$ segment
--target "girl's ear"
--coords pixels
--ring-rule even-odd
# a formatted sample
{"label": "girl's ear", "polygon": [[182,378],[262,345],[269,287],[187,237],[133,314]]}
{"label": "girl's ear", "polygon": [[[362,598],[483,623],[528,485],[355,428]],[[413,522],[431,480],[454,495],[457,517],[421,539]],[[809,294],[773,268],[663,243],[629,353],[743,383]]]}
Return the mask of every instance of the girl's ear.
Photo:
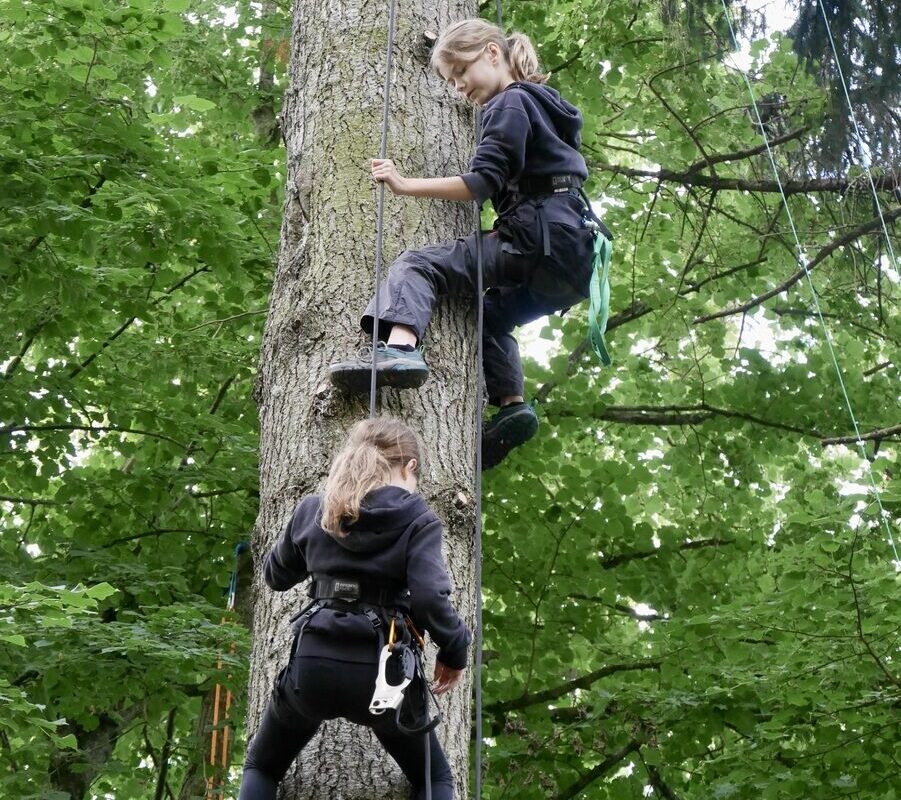
{"label": "girl's ear", "polygon": [[495,63],[501,54],[500,48],[498,46],[495,42],[490,42],[486,47],[486,49],[492,62]]}
{"label": "girl's ear", "polygon": [[411,458],[407,463],[404,468],[408,472],[415,476],[416,472],[418,468],[418,463],[415,458]]}

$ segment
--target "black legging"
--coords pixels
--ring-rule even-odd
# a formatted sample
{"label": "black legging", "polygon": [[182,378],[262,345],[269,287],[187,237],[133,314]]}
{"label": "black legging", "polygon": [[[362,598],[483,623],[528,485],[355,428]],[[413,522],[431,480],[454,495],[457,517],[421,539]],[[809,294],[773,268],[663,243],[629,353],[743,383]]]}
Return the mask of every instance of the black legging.
{"label": "black legging", "polygon": [[[279,783],[301,750],[313,736],[323,720],[341,717],[370,728],[413,785],[416,800],[425,799],[425,736],[407,736],[397,730],[392,711],[376,716],[368,711],[377,673],[377,665],[351,663],[332,659],[298,656],[280,676],[260,726],[253,738],[246,757],[239,800],[275,800]],[[453,800],[453,774],[434,731],[429,734],[431,761],[431,787],[433,800]]]}

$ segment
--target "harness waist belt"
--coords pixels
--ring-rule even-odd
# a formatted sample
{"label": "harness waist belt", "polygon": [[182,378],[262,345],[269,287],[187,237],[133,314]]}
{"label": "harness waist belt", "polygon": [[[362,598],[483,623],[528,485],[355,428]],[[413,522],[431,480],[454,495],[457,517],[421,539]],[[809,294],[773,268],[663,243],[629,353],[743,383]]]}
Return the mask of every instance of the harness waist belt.
{"label": "harness waist belt", "polygon": [[361,603],[376,606],[399,606],[404,607],[409,605],[409,590],[402,586],[379,584],[363,581],[356,578],[350,578],[318,574],[313,576],[313,582],[311,588],[311,596],[317,600],[337,600],[354,603]]}
{"label": "harness waist belt", "polygon": [[561,193],[573,189],[581,188],[583,180],[580,176],[573,174],[524,176],[515,184],[510,184],[508,188],[513,192],[524,195],[535,195]]}

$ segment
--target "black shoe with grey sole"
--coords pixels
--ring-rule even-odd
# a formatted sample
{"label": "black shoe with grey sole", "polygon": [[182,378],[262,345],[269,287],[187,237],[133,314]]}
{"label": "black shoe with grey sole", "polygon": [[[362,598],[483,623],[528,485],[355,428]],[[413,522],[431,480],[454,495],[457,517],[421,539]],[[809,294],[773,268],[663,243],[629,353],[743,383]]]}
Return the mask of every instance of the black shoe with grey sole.
{"label": "black shoe with grey sole", "polygon": [[[406,351],[387,346],[384,342],[379,342],[376,351],[376,387],[390,387],[400,389],[419,388],[428,377],[429,369],[424,360],[420,350]],[[363,349],[357,358],[333,364],[329,368],[330,379],[335,386],[349,394],[365,394],[371,389],[372,347]]]}
{"label": "black shoe with grey sole", "polygon": [[517,403],[503,407],[483,426],[482,439],[482,470],[494,468],[508,455],[511,450],[523,444],[532,438],[538,430],[539,421],[532,407],[525,403]]}

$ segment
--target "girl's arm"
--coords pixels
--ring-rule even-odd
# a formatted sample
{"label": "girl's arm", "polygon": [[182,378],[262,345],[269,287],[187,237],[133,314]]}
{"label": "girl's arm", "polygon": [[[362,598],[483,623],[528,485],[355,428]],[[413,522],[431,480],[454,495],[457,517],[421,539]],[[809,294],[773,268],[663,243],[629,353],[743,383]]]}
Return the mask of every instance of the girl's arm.
{"label": "girl's arm", "polygon": [[271,589],[284,592],[308,577],[308,571],[304,553],[298,545],[294,536],[295,528],[299,531],[304,529],[307,516],[319,507],[313,498],[307,498],[299,504],[281,536],[267,556],[263,568],[264,580]]}
{"label": "girl's arm", "polygon": [[373,159],[371,163],[372,175],[375,180],[383,182],[394,194],[447,200],[466,201],[472,200],[473,196],[463,179],[458,176],[430,178],[408,178],[399,174],[393,162],[389,159]]}
{"label": "girl's arm", "polygon": [[430,513],[424,517],[410,537],[407,553],[407,585],[411,594],[411,615],[418,626],[426,629],[439,649],[436,659],[453,672],[466,668],[467,652],[472,636],[469,630],[450,602],[451,585],[442,554],[442,524],[434,514]]}

